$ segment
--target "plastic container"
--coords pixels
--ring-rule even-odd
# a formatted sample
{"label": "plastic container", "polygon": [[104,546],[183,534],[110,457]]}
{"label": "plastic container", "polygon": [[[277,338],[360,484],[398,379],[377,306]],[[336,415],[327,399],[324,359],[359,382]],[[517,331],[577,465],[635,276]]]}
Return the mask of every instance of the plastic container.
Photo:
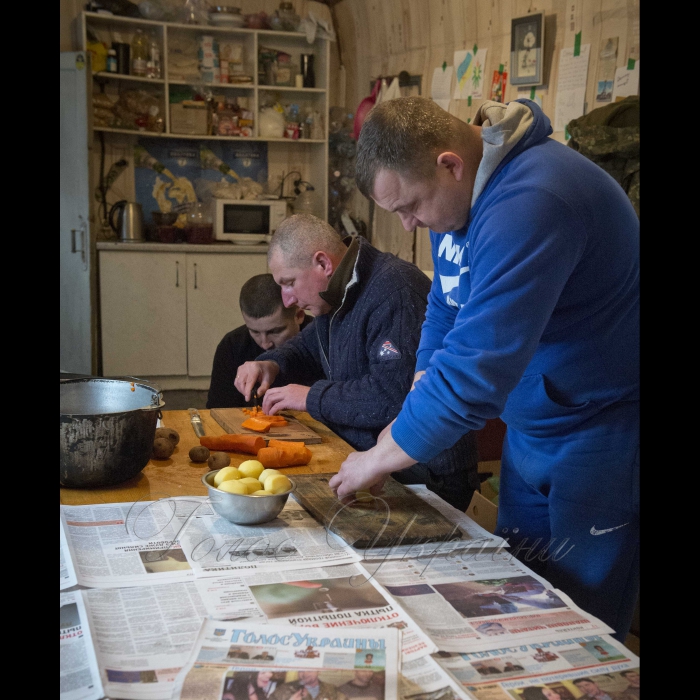
{"label": "plastic container", "polygon": [[190,211],[187,216],[187,223],[185,228],[186,240],[188,244],[202,244],[211,243],[213,239],[213,226],[210,214],[208,209],[202,202],[196,202],[192,206]]}
{"label": "plastic container", "polygon": [[147,68],[149,53],[149,43],[148,38],[142,29],[136,29],[134,36],[131,43],[131,74],[135,76],[140,76],[145,77],[147,74]]}
{"label": "plastic container", "polygon": [[106,68],[107,72],[112,73],[118,73],[117,53],[115,49],[109,49],[107,57]]}

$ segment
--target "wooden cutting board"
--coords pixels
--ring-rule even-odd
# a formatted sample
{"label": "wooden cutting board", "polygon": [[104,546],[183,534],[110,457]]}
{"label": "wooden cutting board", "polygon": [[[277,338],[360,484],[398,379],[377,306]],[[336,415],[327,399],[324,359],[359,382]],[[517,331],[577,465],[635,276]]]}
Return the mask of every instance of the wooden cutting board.
{"label": "wooden cutting board", "polygon": [[[325,527],[342,538],[347,544],[360,548],[384,547],[398,544],[400,538],[402,544],[415,544],[428,541],[437,542],[451,540],[469,539],[469,535],[459,529],[444,516],[405,486],[389,476],[379,499],[373,499],[365,505],[342,506],[329,487],[327,482],[334,474],[308,474],[292,476],[295,486],[294,495],[309,513]],[[386,521],[386,528],[381,532]]]}
{"label": "wooden cutting board", "polygon": [[210,410],[210,416],[229,434],[248,434],[257,435],[267,439],[271,438],[288,441],[302,441],[306,444],[317,444],[322,442],[322,438],[316,432],[304,425],[295,418],[286,414],[282,413],[289,424],[282,426],[273,426],[267,434],[242,428],[242,424],[249,416],[243,413],[241,408],[216,408]]}

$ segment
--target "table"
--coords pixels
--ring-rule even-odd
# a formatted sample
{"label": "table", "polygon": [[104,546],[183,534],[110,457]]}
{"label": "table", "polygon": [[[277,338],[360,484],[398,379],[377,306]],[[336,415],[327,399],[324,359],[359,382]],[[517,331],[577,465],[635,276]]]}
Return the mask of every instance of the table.
{"label": "table", "polygon": [[[209,471],[207,463],[194,463],[189,460],[189,450],[200,443],[191,426],[189,412],[185,410],[162,411],[162,426],[176,429],[180,435],[180,441],[171,457],[166,460],[151,460],[136,477],[115,486],[96,489],[73,489],[60,487],[60,503],[66,505],[87,505],[97,503],[135,502],[141,499],[150,500],[178,496],[208,496],[207,490],[200,478]],[[305,412],[297,411],[287,411],[305,425],[311,428],[322,437],[323,443],[308,445],[313,457],[307,466],[283,468],[278,470],[285,474],[336,473],[347,455],[354,451],[352,447],[329,429]],[[209,410],[201,410],[200,414],[206,435],[222,435],[226,432],[211,416]],[[231,465],[236,466],[253,456],[231,452]]]}

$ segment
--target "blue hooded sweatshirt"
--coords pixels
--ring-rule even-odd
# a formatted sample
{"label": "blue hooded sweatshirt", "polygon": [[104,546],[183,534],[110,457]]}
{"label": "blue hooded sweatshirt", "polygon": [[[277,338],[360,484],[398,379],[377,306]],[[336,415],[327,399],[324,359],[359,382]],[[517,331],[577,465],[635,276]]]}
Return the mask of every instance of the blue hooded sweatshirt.
{"label": "blue hooded sweatshirt", "polygon": [[465,432],[482,428],[486,420],[500,415],[509,428],[533,437],[560,437],[604,425],[611,413],[605,409],[639,399],[639,220],[623,189],[602,168],[552,138],[550,121],[533,101],[520,100],[506,104],[484,102],[474,123],[480,126],[485,149],[476,177],[469,218],[463,228],[447,233],[430,232],[435,273],[417,355],[416,371],[428,370],[408,395],[392,429],[393,440],[412,458],[423,462],[452,444]]}

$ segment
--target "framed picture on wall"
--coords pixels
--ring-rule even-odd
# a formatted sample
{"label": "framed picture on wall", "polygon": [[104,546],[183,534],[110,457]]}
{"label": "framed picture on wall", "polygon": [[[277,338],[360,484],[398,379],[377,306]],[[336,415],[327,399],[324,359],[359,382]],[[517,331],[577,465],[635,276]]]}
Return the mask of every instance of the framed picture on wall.
{"label": "framed picture on wall", "polygon": [[511,25],[510,84],[520,86],[534,86],[541,85],[543,80],[544,49],[544,13],[538,13],[512,19]]}

